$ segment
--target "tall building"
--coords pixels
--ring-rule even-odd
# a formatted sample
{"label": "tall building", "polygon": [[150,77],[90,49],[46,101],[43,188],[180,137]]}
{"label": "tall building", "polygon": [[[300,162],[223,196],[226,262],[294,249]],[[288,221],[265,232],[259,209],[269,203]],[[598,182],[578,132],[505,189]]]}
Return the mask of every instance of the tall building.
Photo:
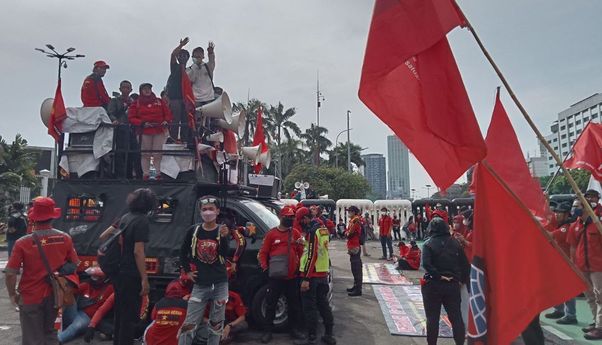
{"label": "tall building", "polygon": [[410,185],[409,162],[409,152],[407,148],[396,135],[390,135],[387,137],[388,155],[388,178],[389,176],[388,194],[390,198],[397,198],[410,199]]}
{"label": "tall building", "polygon": [[[552,123],[551,128],[552,133],[546,136],[545,138],[562,160],[568,155],[573,144],[588,122],[593,121],[600,124],[600,118],[602,111],[602,94],[597,93],[572,105],[558,114],[558,119]],[[542,150],[545,154],[547,161],[547,166],[548,174],[553,175],[557,168],[556,163],[548,152]]]}
{"label": "tall building", "polygon": [[381,154],[368,154],[360,156],[365,163],[363,171],[364,176],[368,182],[370,186],[375,197],[379,199],[384,199],[386,196],[386,162],[385,157]]}

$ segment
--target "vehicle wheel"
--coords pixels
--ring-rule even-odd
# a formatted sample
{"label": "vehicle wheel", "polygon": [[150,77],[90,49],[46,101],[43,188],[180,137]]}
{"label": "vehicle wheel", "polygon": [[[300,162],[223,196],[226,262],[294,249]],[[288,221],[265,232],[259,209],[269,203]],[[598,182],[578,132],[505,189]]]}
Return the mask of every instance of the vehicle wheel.
{"label": "vehicle wheel", "polygon": [[[267,285],[263,285],[256,293],[252,300],[251,315],[256,324],[263,329],[266,325],[266,307]],[[276,331],[282,331],[288,328],[288,305],[284,296],[280,296],[276,308],[273,330]]]}

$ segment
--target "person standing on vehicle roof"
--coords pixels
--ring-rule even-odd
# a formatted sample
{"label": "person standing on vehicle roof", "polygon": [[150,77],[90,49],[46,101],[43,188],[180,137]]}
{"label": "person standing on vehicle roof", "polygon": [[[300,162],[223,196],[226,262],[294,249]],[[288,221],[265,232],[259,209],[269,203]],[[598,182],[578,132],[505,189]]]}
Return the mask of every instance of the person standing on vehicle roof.
{"label": "person standing on vehicle roof", "polygon": [[354,283],[353,287],[347,289],[348,295],[353,297],[362,295],[362,289],[363,277],[360,244],[360,238],[363,232],[360,216],[360,211],[356,206],[352,206],[347,209],[349,216],[349,224],[346,231],[348,253],[350,256],[351,271],[354,278]]}
{"label": "person standing on vehicle roof", "polygon": [[215,97],[213,79],[213,75],[215,68],[215,55],[214,50],[215,44],[210,41],[207,48],[208,58],[209,58],[207,63],[203,62],[204,58],[204,49],[201,47],[197,47],[193,49],[192,54],[193,65],[185,70],[191,82],[196,105],[199,106],[213,101]]}
{"label": "person standing on vehicle roof", "polygon": [[[209,326],[208,345],[218,345],[222,334],[224,325],[225,309],[228,298],[228,281],[225,258],[229,250],[229,231],[226,225],[218,225],[216,221],[220,211],[220,205],[216,196],[206,195],[199,199],[199,205],[203,222],[192,226],[187,232],[180,253],[180,259],[181,269],[185,271],[189,279],[195,282],[188,305],[186,318],[178,336],[180,345],[192,345],[196,329],[203,320],[204,311],[208,303],[211,303],[211,310],[209,316]],[[197,271],[191,271],[191,263],[195,265]]]}
{"label": "person standing on vehicle roof", "polygon": [[188,116],[183,99],[182,86],[182,74],[186,72],[186,65],[190,57],[190,53],[183,48],[189,41],[189,37],[180,40],[179,45],[172,51],[170,59],[170,74],[167,81],[166,91],[170,101],[169,106],[174,118],[174,124],[179,125],[170,127],[171,138],[180,139],[184,142],[187,142],[190,136],[190,129],[188,125]]}
{"label": "person standing on vehicle roof", "polygon": [[[596,226],[591,218],[584,213],[572,224],[566,239],[570,245],[570,253],[575,263],[589,281],[593,289],[584,292],[594,318],[594,323],[582,329],[586,333],[584,337],[589,340],[595,340],[602,339],[602,240]],[[594,212],[597,218],[602,217],[602,205],[599,204],[600,194],[595,190],[587,190],[584,195]]]}
{"label": "person standing on vehicle roof", "polygon": [[[71,237],[67,234],[52,227],[52,221],[62,216],[60,208],[55,208],[55,203],[53,199],[46,197],[35,198],[29,213],[29,218],[34,224],[32,233],[17,240],[5,269],[5,282],[10,301],[19,311],[22,340],[22,344],[28,345],[39,344],[58,344],[57,334],[54,325],[58,310],[55,306],[53,290],[49,280],[49,274],[58,275],[64,275],[73,274],[79,262],[78,256],[74,249]],[[22,267],[22,272],[17,295],[17,275]]]}
{"label": "person standing on vehicle roof", "polygon": [[149,294],[150,288],[146,268],[145,244],[149,241],[149,225],[148,213],[154,209],[157,202],[155,194],[148,188],[140,188],[129,194],[126,201],[128,212],[115,225],[110,227],[99,236],[103,242],[122,229],[125,229],[120,240],[122,241],[121,254],[118,273],[110,276],[115,291],[114,314],[114,345],[132,345],[135,337],[135,325],[139,319],[139,311],[141,307],[141,297]]}
{"label": "person standing on vehicle roof", "polygon": [[311,215],[307,209],[303,207],[296,211],[296,217],[299,221],[303,229],[305,238],[305,243],[303,253],[300,262],[300,274],[302,279],[301,288],[302,303],[305,316],[305,320],[308,330],[308,335],[307,339],[303,339],[295,342],[296,345],[309,345],[316,344],[317,335],[318,311],[324,323],[325,333],[321,340],[327,344],[332,345],[336,344],[336,340],[333,335],[334,320],[332,310],[328,298],[329,287],[328,280],[330,265],[330,261],[328,249],[329,239],[330,234],[327,228],[323,226]]}
{"label": "person standing on vehicle roof", "polygon": [[272,339],[273,322],[275,317],[276,307],[278,300],[283,293],[286,297],[288,308],[288,319],[291,326],[291,337],[302,340],[305,336],[296,328],[301,325],[302,317],[301,313],[298,278],[299,259],[303,251],[304,240],[299,231],[293,225],[295,218],[295,212],[292,207],[286,206],[280,212],[280,225],[272,229],[265,235],[258,257],[261,268],[268,277],[268,289],[266,299],[266,329],[261,338],[261,343],[269,343]]}
{"label": "person standing on vehicle roof", "polygon": [[109,66],[105,61],[95,61],[92,74],[86,77],[81,88],[81,99],[84,107],[102,107],[107,110],[110,100],[110,98],[101,79],[104,77]]}

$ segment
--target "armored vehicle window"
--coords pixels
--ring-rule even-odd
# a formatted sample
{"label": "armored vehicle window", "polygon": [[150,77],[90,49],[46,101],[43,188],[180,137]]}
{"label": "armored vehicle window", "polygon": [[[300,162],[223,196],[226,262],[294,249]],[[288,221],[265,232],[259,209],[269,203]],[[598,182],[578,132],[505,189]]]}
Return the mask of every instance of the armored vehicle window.
{"label": "armored vehicle window", "polygon": [[102,217],[104,209],[105,199],[106,199],[104,194],[97,195],[83,194],[71,196],[67,199],[67,206],[65,214],[65,221],[74,221],[95,222],[99,221]]}
{"label": "armored vehicle window", "polygon": [[170,197],[158,197],[158,203],[157,208],[153,211],[151,219],[155,222],[160,223],[171,223],[173,220],[176,208],[178,203],[177,200]]}

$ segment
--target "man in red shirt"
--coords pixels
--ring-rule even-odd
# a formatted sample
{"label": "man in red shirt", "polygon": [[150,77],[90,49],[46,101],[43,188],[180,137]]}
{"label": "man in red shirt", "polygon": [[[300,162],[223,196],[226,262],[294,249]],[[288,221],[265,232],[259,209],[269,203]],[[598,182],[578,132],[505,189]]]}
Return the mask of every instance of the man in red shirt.
{"label": "man in red shirt", "polygon": [[351,271],[354,278],[354,283],[353,287],[347,289],[348,295],[352,297],[357,296],[361,296],[362,294],[363,272],[360,248],[360,238],[362,234],[362,228],[359,208],[355,206],[351,206],[347,210],[350,220],[346,232],[348,253],[350,256]]}
{"label": "man in red shirt", "polygon": [[[387,208],[382,208],[381,211],[383,214],[378,222],[379,228],[379,236],[382,248],[383,256],[379,259],[384,260],[392,260],[393,256],[392,235],[391,237],[392,223],[392,218],[389,216]],[[387,255],[387,246],[389,250],[389,255]]]}
{"label": "man in red shirt", "polygon": [[[584,292],[588,303],[591,309],[595,322],[582,330],[587,333],[583,336],[589,340],[593,340],[602,339],[602,238],[591,218],[584,214],[580,217],[572,224],[567,236],[567,241],[570,245],[571,256],[578,267],[589,281],[593,289]],[[601,218],[602,214],[602,207],[599,203],[599,193],[594,190],[589,190],[585,193],[585,197],[593,209],[596,216]]]}
{"label": "man in red shirt", "polygon": [[81,88],[81,99],[84,107],[103,107],[106,111],[111,100],[104,86],[102,79],[106,75],[106,70],[111,67],[103,61],[95,61],[92,74],[86,77]]}
{"label": "man in red shirt", "polygon": [[[25,236],[16,241],[12,254],[6,266],[6,285],[11,303],[19,308],[23,344],[43,344],[58,343],[54,322],[58,313],[54,306],[54,300],[52,288],[49,281],[49,274],[37,244],[38,242],[47,260],[52,273],[65,275],[74,273],[76,267],[79,261],[70,236],[52,227],[52,220],[60,217],[61,213],[60,208],[55,208],[55,203],[53,199],[45,197],[34,198],[32,209],[29,213],[29,219],[34,222],[33,233]],[[19,283],[18,296],[16,290],[17,274],[22,266],[23,270]]]}
{"label": "man in red shirt", "polygon": [[166,289],[164,297],[157,302],[154,307],[151,314],[152,323],[147,328],[144,334],[144,343],[147,345],[177,345],[178,341],[177,334],[186,317],[187,309],[187,301],[183,298],[190,293],[190,289],[184,285],[180,279],[176,279],[169,283]]}
{"label": "man in red shirt", "polygon": [[[261,268],[268,277],[268,291],[266,299],[266,329],[261,338],[262,343],[269,343],[272,339],[272,331],[276,308],[279,297],[284,294],[287,300],[289,324],[293,325],[291,333],[292,338],[301,339],[305,336],[295,327],[301,324],[302,320],[298,279],[299,262],[303,251],[304,240],[298,229],[293,227],[295,212],[293,208],[286,206],[280,211],[280,225],[270,230],[265,236],[258,257]],[[288,271],[283,273],[284,267]]]}

